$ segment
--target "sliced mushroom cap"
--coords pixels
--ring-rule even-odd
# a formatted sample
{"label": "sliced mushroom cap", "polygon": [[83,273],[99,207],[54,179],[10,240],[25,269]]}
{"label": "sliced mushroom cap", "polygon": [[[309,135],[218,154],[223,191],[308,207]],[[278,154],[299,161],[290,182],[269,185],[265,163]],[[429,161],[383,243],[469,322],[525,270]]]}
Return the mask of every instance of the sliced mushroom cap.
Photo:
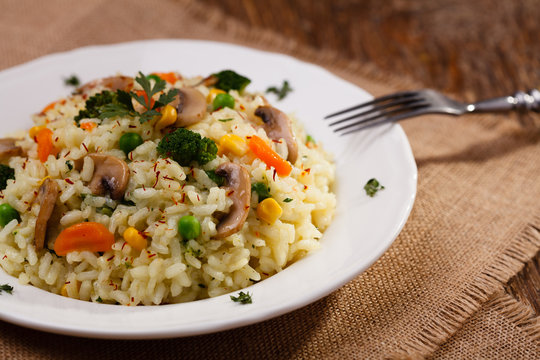
{"label": "sliced mushroom cap", "polygon": [[170,105],[174,106],[177,110],[177,118],[175,126],[180,127],[186,127],[201,121],[206,113],[207,109],[206,99],[203,94],[194,88],[186,87],[178,90],[178,94]]}
{"label": "sliced mushroom cap", "polygon": [[296,162],[298,155],[298,146],[293,132],[291,123],[286,114],[271,106],[266,105],[264,106],[260,106],[255,110],[255,115],[260,117],[263,121],[264,125],[263,126],[269,138],[274,140],[278,140],[283,138],[286,142],[288,151],[288,155],[287,159],[293,164]]}
{"label": "sliced mushroom cap", "polygon": [[110,194],[111,198],[115,200],[122,199],[128,184],[130,175],[128,166],[124,161],[116,157],[97,153],[88,154],[94,162],[94,174],[88,186],[94,195],[101,195]]}
{"label": "sliced mushroom cap", "polygon": [[17,156],[22,155],[22,148],[14,144],[18,140],[14,138],[3,138],[1,139],[0,140],[0,160],[3,160],[8,159],[13,156]]}
{"label": "sliced mushroom cap", "polygon": [[220,222],[217,226],[217,231],[216,238],[224,238],[238,232],[242,227],[245,222],[249,212],[249,206],[251,199],[251,185],[248,171],[239,164],[228,162],[220,165],[216,168],[215,173],[226,178],[226,183],[225,187],[228,191],[229,197],[233,202],[229,212],[226,216],[222,218]]}
{"label": "sliced mushroom cap", "polygon": [[35,247],[37,251],[43,249],[47,230],[47,224],[53,212],[60,190],[58,184],[53,180],[47,177],[41,186],[40,186],[36,200],[40,205],[40,209],[36,220],[35,229]]}
{"label": "sliced mushroom cap", "polygon": [[78,88],[77,88],[76,92],[82,94],[87,94],[95,88],[99,86],[99,87],[103,87],[112,91],[121,90],[128,91],[132,89],[134,84],[134,80],[132,77],[124,76],[119,75],[95,80],[85,84]]}

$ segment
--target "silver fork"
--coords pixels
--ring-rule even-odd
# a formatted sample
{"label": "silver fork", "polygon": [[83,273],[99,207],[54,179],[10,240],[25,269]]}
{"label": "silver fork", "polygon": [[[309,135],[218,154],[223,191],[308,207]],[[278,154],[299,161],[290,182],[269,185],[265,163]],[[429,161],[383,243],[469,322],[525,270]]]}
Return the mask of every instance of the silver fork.
{"label": "silver fork", "polygon": [[530,111],[540,112],[540,90],[534,89],[526,92],[518,92],[510,96],[495,98],[469,104],[456,101],[451,99],[436,91],[429,89],[400,92],[385,96],[327,115],[324,119],[335,119],[329,124],[336,133],[343,135],[354,132],[373,126],[427,114],[447,114],[456,116],[471,113],[500,112],[513,110],[523,113]]}

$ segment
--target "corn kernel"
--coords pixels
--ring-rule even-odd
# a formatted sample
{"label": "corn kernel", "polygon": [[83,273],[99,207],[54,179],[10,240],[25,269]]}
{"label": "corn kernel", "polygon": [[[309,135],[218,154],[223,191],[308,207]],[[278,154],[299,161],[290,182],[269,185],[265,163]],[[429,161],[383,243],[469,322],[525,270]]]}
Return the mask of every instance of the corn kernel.
{"label": "corn kernel", "polygon": [[265,221],[271,225],[278,219],[279,219],[283,212],[281,206],[277,202],[277,201],[272,198],[267,198],[259,203],[256,211],[259,218]]}
{"label": "corn kernel", "polygon": [[226,152],[230,152],[238,156],[242,156],[248,151],[248,147],[244,139],[237,135],[233,134],[226,134],[220,138],[219,145],[219,156]]}
{"label": "corn kernel", "polygon": [[156,122],[155,129],[158,131],[175,123],[177,119],[177,111],[174,107],[170,105],[166,105],[161,111],[161,117],[157,123]]}
{"label": "corn kernel", "polygon": [[226,92],[220,89],[214,88],[212,88],[209,93],[207,97],[207,103],[212,103],[216,95],[217,95],[221,93],[226,93]]}
{"label": "corn kernel", "polygon": [[147,244],[145,237],[140,234],[134,227],[129,227],[124,231],[123,236],[125,241],[134,249],[140,251],[146,248]]}
{"label": "corn kernel", "polygon": [[29,134],[32,139],[37,135],[37,133],[46,127],[45,125],[40,125],[42,126],[35,126],[31,128],[30,127]]}

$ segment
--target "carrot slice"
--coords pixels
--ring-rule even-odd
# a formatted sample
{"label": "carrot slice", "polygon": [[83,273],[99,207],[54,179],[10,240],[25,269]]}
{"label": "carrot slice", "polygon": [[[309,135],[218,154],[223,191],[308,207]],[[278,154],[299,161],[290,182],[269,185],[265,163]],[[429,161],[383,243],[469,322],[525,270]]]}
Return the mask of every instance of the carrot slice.
{"label": "carrot slice", "polygon": [[55,242],[54,249],[57,255],[64,256],[68,253],[74,251],[88,251],[97,252],[110,250],[114,242],[114,235],[102,224],[94,222],[85,222],[73,225],[65,229],[60,233]]}
{"label": "carrot slice", "polygon": [[283,176],[288,176],[292,170],[292,167],[289,162],[280,157],[264,140],[257,136],[253,134],[248,140],[248,145],[252,152],[260,159],[269,166],[274,167],[278,175]]}
{"label": "carrot slice", "polygon": [[[148,97],[147,93],[143,90],[139,90],[134,92],[139,96],[143,96],[145,100],[146,103],[148,103]],[[152,98],[151,97],[150,103],[150,107],[153,107],[155,103],[155,100]]]}
{"label": "carrot slice", "polygon": [[97,124],[94,122],[85,122],[80,124],[80,128],[81,128],[90,132],[96,127],[97,127]]}
{"label": "carrot slice", "polygon": [[152,75],[156,75],[167,82],[171,84],[175,84],[178,79],[177,75],[173,72],[168,72],[170,73],[152,73]]}
{"label": "carrot slice", "polygon": [[45,128],[41,128],[35,136],[35,140],[37,143],[38,149],[38,157],[41,162],[46,162],[49,155],[52,154],[54,155],[58,153],[58,150],[54,146],[52,137],[53,133],[51,129]]}

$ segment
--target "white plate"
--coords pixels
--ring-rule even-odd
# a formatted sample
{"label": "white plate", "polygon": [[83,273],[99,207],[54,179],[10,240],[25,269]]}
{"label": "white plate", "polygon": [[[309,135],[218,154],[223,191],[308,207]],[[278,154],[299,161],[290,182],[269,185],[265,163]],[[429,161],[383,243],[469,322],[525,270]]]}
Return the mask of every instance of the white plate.
{"label": "white plate", "polygon": [[[408,141],[400,126],[390,125],[343,137],[334,136],[322,118],[331,112],[372,98],[367,92],[333,75],[320,67],[286,56],[223,43],[182,40],[155,40],[85,48],[46,56],[22,65],[0,72],[0,107],[2,114],[2,133],[7,133],[32,126],[30,116],[55,99],[69,95],[70,89],[63,85],[63,78],[76,74],[83,82],[119,72],[131,76],[140,70],[144,72],[177,70],[186,76],[204,75],[230,68],[252,79],[249,90],[262,91],[287,79],[295,90],[280,103],[270,94],[268,99],[283,111],[296,113],[311,135],[335,155],[337,170],[336,188],[338,203],[336,218],[321,240],[322,248],[270,278],[248,288],[253,295],[253,304],[243,305],[231,301],[229,295],[183,304],[130,307],[98,304],[75,300],[52,294],[31,286],[21,286],[16,279],[0,271],[0,284],[8,283],[14,287],[13,295],[0,294],[0,319],[31,328],[70,335],[101,338],[158,338],[187,336],[214,332],[255,323],[295,310],[327,295],[355,277],[372,264],[391,244],[402,228],[412,208],[416,191],[416,167]],[[376,177],[386,187],[373,198],[367,197],[363,188],[367,180]]]}

